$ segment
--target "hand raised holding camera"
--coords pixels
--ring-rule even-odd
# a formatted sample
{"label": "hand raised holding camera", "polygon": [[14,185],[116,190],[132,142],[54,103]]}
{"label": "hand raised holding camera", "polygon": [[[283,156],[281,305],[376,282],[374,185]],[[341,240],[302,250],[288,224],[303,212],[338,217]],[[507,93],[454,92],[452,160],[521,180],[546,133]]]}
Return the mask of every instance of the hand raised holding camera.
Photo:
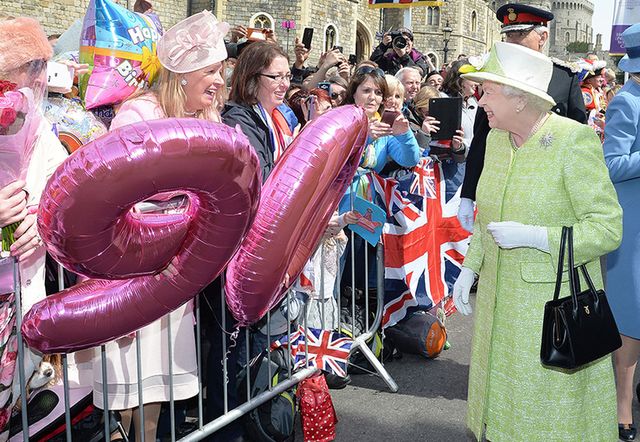
{"label": "hand raised holding camera", "polygon": [[457,151],[464,150],[463,137],[464,139],[464,132],[462,128],[461,128],[456,131],[456,135],[454,135],[451,142],[451,146],[453,151]]}
{"label": "hand raised holding camera", "polygon": [[237,41],[243,38],[247,37],[247,29],[245,26],[239,25],[231,28],[230,32],[229,30],[230,36],[230,41],[233,43],[237,43]]}
{"label": "hand raised holding camera", "polygon": [[381,137],[386,136],[394,134],[393,133],[391,126],[376,119],[371,119],[369,122],[369,126],[368,133],[369,137],[375,140]]}
{"label": "hand raised holding camera", "polygon": [[310,51],[303,44],[298,37],[296,37],[294,50],[295,56],[295,61],[294,66],[299,69],[303,68],[305,63],[309,56]]}
{"label": "hand raised holding camera", "polygon": [[398,115],[393,123],[392,128],[392,134],[395,136],[401,135],[406,133],[409,129],[409,121],[404,117],[405,116],[401,114],[399,115]]}
{"label": "hand raised holding camera", "polygon": [[386,33],[385,33],[382,40],[382,44],[386,46],[387,46],[391,45],[392,41],[392,37],[390,33],[388,32]]}
{"label": "hand raised holding camera", "polygon": [[321,67],[328,70],[328,69],[341,63],[346,60],[343,54],[338,50],[334,49],[326,53]]}
{"label": "hand raised holding camera", "polygon": [[438,131],[440,127],[440,121],[433,117],[427,116],[425,118],[421,127],[422,131],[428,134],[434,133]]}
{"label": "hand raised holding camera", "polygon": [[349,81],[349,80],[351,73],[351,65],[347,62],[341,62],[338,66],[338,75],[342,77],[346,80]]}

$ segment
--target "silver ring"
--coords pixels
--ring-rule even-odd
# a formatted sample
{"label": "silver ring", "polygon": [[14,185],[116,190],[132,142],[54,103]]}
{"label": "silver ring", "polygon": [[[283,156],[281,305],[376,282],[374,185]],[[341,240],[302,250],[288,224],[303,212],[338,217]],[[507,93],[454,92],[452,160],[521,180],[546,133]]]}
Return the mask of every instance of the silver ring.
{"label": "silver ring", "polygon": [[463,305],[467,305],[470,303],[468,302],[461,301]]}

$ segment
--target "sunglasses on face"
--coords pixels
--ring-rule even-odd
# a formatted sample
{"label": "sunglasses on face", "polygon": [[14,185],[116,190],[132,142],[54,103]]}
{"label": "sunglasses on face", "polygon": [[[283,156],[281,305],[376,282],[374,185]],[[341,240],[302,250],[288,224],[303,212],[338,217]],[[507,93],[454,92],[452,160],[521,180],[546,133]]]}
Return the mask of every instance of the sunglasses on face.
{"label": "sunglasses on face", "polygon": [[383,77],[385,75],[383,70],[379,68],[375,68],[371,66],[363,66],[359,68],[358,68],[355,75],[359,75],[374,74],[378,76]]}

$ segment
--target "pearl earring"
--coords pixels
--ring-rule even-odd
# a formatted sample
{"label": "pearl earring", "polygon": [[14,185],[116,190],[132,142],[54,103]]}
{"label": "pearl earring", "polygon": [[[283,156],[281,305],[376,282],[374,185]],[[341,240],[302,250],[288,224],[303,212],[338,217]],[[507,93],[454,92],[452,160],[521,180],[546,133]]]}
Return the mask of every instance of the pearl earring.
{"label": "pearl earring", "polygon": [[180,83],[182,86],[186,86],[188,83],[186,79],[184,78],[182,78],[180,82]]}
{"label": "pearl earring", "polygon": [[522,110],[522,108],[517,108],[515,109],[516,113],[520,113]]}

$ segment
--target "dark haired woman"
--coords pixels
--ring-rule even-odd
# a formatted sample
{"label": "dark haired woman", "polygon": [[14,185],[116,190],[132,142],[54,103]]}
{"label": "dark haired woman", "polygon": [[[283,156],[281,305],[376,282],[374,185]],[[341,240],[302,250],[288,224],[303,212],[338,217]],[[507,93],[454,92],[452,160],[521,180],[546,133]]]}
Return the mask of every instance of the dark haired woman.
{"label": "dark haired woman", "polygon": [[293,139],[293,134],[297,121],[293,113],[284,103],[286,93],[289,88],[291,79],[288,56],[279,46],[269,42],[253,42],[244,49],[239,57],[233,72],[229,100],[222,113],[223,122],[232,127],[239,125],[258,155],[263,173],[263,181],[267,179],[276,161]]}

